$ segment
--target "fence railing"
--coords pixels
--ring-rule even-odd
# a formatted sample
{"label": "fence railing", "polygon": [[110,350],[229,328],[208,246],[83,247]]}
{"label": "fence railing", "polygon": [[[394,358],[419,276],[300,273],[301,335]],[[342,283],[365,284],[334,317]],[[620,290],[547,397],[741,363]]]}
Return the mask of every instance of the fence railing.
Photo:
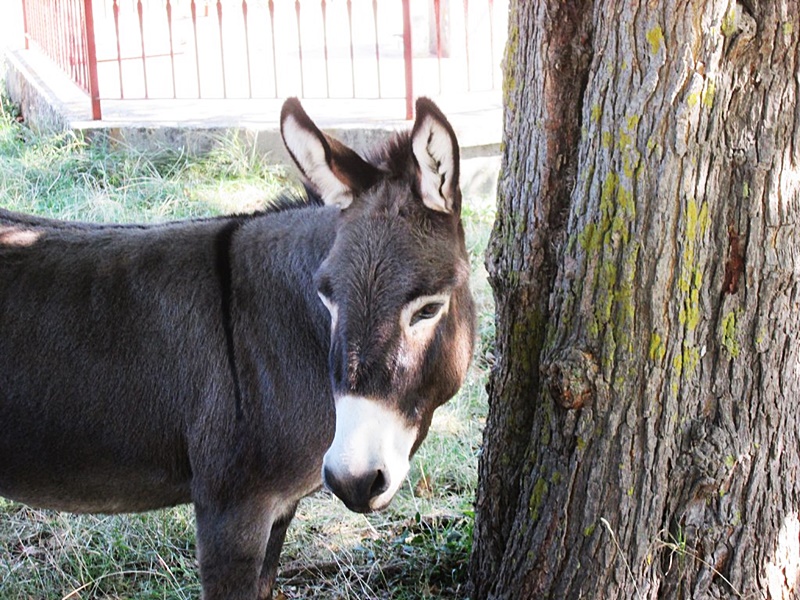
{"label": "fence railing", "polygon": [[26,38],[57,63],[92,99],[94,119],[99,119],[102,100],[148,99],[277,98],[295,95],[306,98],[406,98],[406,118],[410,118],[413,95],[495,89],[499,84],[498,65],[505,38],[506,0],[273,0],[23,0]]}
{"label": "fence railing", "polygon": [[89,95],[94,119],[100,119],[101,113],[95,42],[93,34],[93,13],[91,0],[65,0],[54,2],[46,0],[23,0],[23,19],[26,49],[32,41],[49,57],[83,90]]}

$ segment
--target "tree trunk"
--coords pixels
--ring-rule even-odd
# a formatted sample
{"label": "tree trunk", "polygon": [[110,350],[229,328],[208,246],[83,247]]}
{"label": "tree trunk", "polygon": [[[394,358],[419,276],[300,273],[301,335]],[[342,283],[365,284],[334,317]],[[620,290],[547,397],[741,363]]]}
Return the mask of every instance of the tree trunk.
{"label": "tree trunk", "polygon": [[512,0],[505,70],[505,146],[496,223],[486,260],[497,303],[496,365],[489,383],[490,407],[480,465],[472,570],[473,600],[488,598],[796,598],[800,592],[800,235],[800,21],[800,0],[597,2]]}

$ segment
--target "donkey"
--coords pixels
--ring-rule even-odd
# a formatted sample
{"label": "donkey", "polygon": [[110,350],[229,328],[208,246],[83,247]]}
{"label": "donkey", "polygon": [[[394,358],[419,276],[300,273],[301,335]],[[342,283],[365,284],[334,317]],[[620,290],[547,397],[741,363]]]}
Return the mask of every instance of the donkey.
{"label": "donkey", "polygon": [[270,599],[285,533],[300,499],[325,485],[354,512],[385,509],[404,480],[412,456],[428,432],[434,410],[458,392],[472,354],[475,314],[468,285],[469,267],[460,215],[459,150],[453,128],[431,100],[420,98],[412,131],[396,134],[366,159],[318,130],[296,99],[287,100],[281,112],[281,131],[287,149],[307,181],[304,195],[283,194],[274,208],[261,213],[149,225],[99,225],[59,222],[0,210],[0,495],[31,505],[67,511],[111,513],[143,511],[192,502],[196,511],[198,556],[204,600]]}

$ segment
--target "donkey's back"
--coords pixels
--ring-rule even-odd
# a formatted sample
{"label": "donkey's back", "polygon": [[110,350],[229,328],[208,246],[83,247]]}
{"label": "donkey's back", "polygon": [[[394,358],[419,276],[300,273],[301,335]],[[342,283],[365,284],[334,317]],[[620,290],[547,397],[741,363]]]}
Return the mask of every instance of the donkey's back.
{"label": "donkey's back", "polygon": [[73,511],[121,511],[140,510],[190,501],[191,467],[187,459],[187,428],[199,409],[198,399],[207,396],[213,384],[219,386],[220,365],[225,365],[224,342],[219,316],[220,296],[214,244],[227,220],[145,227],[97,226],[56,222],[5,212],[0,215],[0,381],[0,413],[4,427],[0,442],[0,493],[32,504]]}

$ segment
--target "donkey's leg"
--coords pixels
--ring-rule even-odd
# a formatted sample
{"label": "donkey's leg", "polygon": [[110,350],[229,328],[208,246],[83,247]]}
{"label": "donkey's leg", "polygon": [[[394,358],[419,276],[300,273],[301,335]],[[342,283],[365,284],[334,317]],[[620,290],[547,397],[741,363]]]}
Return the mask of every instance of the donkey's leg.
{"label": "donkey's leg", "polygon": [[197,544],[203,595],[203,600],[253,600],[258,598],[258,584],[272,521],[266,502],[253,499],[243,499],[235,504],[223,507],[211,504],[195,504],[197,527]]}
{"label": "donkey's leg", "polygon": [[297,503],[295,503],[286,514],[274,522],[270,533],[261,571],[259,583],[259,593],[258,600],[268,600],[271,598],[277,573],[280,555],[281,551],[289,525],[293,518],[297,507]]}

